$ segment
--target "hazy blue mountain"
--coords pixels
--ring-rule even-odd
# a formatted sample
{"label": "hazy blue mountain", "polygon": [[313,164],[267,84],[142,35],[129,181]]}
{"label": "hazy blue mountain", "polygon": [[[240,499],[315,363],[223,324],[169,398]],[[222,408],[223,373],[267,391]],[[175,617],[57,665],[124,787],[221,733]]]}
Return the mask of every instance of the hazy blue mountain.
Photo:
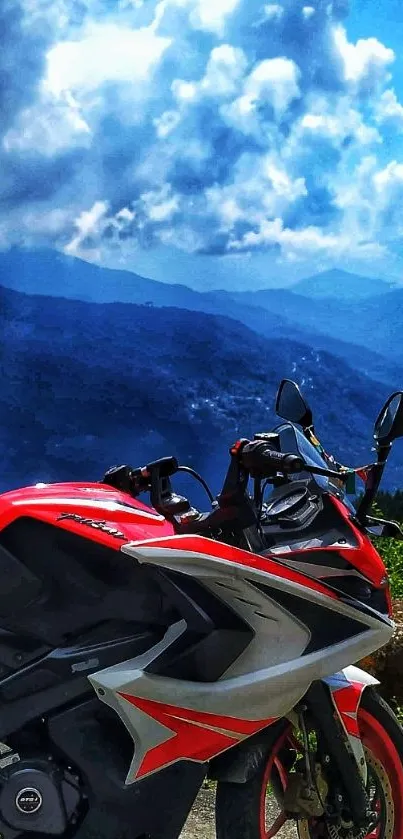
{"label": "hazy blue mountain", "polygon": [[[315,351],[290,339],[268,340],[229,318],[175,308],[160,308],[123,304],[96,304],[58,298],[32,296],[0,288],[0,489],[38,481],[97,479],[110,464],[124,462],[136,464],[170,452],[204,472],[217,492],[228,462],[228,447],[238,436],[269,429],[274,422],[273,405],[278,381],[288,375],[299,381],[314,406],[317,428],[326,446],[345,462],[360,464],[370,458],[371,425],[389,389],[359,373],[331,354]],[[403,484],[403,452],[397,446],[388,473],[388,487]]]}
{"label": "hazy blue mountain", "polygon": [[[319,350],[326,350],[352,364],[357,370],[394,386],[403,381],[403,371],[395,356],[392,364],[388,358],[388,349],[382,357],[382,345],[373,339],[373,319],[363,337],[356,331],[355,322],[360,321],[360,330],[365,333],[366,321],[360,318],[346,301],[311,299],[288,290],[265,290],[252,293],[248,291],[232,294],[220,291],[199,293],[182,285],[157,282],[126,271],[118,271],[104,268],[49,250],[28,251],[15,248],[0,254],[0,282],[5,286],[30,293],[62,296],[97,302],[123,301],[155,307],[169,306],[231,317],[258,333],[273,340],[292,339]],[[358,353],[356,344],[366,345]]]}
{"label": "hazy blue mountain", "polygon": [[27,250],[15,247],[0,253],[0,284],[12,289],[28,293],[59,296],[95,302],[128,302],[145,304],[154,300],[156,305],[170,305],[174,296],[178,305],[197,308],[198,293],[185,286],[158,282],[127,271],[104,268],[71,256],[66,256],[54,250],[48,249]]}
{"label": "hazy blue mountain", "polygon": [[[0,284],[8,288],[32,294],[57,296],[101,303],[124,302],[152,307],[171,306],[214,314],[230,315],[263,334],[289,335],[291,326],[276,313],[272,315],[267,308],[248,304],[247,298],[240,303],[229,295],[223,295],[219,292],[199,293],[183,285],[157,282],[130,272],[105,268],[47,249],[32,251],[14,248],[0,254]],[[306,337],[302,328],[296,337]]]}
{"label": "hazy blue mountain", "polygon": [[[262,290],[257,292],[217,293],[228,312],[257,331],[265,335],[282,336],[287,335],[303,342],[316,349],[328,351],[346,361],[358,371],[396,387],[403,387],[403,288],[355,303],[328,298],[324,299],[309,299],[288,290]],[[237,306],[236,310],[228,301],[230,297]],[[270,314],[270,321],[265,318],[265,310]],[[252,319],[251,312],[258,313]]]}
{"label": "hazy blue mountain", "polygon": [[389,283],[383,280],[361,276],[337,269],[332,269],[304,279],[294,284],[290,289],[297,294],[316,299],[335,297],[339,300],[348,300],[355,301],[386,293],[396,287],[396,283]]}
{"label": "hazy blue mountain", "polygon": [[[298,329],[301,323],[311,337],[310,344],[318,333],[332,340],[327,345],[333,353],[336,349],[335,341],[347,342],[350,346],[350,360],[353,365],[360,367],[362,360],[367,361],[362,348],[382,356],[387,360],[384,375],[389,382],[396,366],[396,378],[401,376],[403,364],[403,289],[397,289],[384,294],[354,302],[332,299],[307,299],[288,290],[264,290],[250,294],[243,292],[232,295],[238,303],[246,301],[251,302],[257,307],[266,308],[269,313],[296,324]],[[345,356],[343,348],[341,344],[337,354]],[[382,370],[382,365],[377,368]]]}

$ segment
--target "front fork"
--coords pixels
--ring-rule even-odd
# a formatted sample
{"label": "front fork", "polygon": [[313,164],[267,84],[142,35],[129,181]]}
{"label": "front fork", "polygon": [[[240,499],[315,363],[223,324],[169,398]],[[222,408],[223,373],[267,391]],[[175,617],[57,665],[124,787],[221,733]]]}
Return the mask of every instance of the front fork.
{"label": "front fork", "polygon": [[379,681],[364,671],[354,666],[349,666],[342,671],[322,680],[330,688],[332,701],[339,716],[347,736],[360,773],[365,785],[367,781],[367,766],[358,724],[358,712],[365,687],[379,685]]}
{"label": "front fork", "polygon": [[304,698],[304,703],[314,719],[326,750],[326,757],[336,770],[344,789],[344,795],[356,825],[361,826],[367,823],[370,812],[369,802],[366,790],[367,772],[366,762],[358,725],[358,711],[364,689],[368,685],[378,683],[372,677],[354,667],[350,667],[341,672],[321,681],[313,683]]}

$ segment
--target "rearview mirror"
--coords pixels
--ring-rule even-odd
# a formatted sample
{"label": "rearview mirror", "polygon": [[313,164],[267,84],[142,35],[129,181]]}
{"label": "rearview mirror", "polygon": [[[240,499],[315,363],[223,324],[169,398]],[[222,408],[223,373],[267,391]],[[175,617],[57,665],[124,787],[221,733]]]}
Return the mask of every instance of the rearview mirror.
{"label": "rearview mirror", "polygon": [[305,401],[297,384],[291,380],[285,379],[281,381],[277,394],[275,409],[278,416],[291,422],[299,424],[304,428],[308,428],[312,426],[313,420],[312,412],[309,406]]}
{"label": "rearview mirror", "polygon": [[389,445],[396,439],[403,436],[403,392],[396,392],[389,398],[383,407],[375,423],[374,430],[374,438],[379,446],[385,446]]}

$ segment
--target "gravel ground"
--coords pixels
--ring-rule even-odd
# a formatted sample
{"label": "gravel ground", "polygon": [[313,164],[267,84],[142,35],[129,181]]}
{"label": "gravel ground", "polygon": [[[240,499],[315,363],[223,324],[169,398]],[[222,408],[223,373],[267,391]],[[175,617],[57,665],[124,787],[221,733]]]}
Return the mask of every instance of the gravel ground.
{"label": "gravel ground", "polygon": [[[181,835],[180,839],[215,839],[215,827],[214,804],[215,793],[213,789],[209,788],[203,788],[200,792],[197,798]],[[298,835],[294,823],[289,822],[284,825],[276,835],[280,839],[298,839]]]}

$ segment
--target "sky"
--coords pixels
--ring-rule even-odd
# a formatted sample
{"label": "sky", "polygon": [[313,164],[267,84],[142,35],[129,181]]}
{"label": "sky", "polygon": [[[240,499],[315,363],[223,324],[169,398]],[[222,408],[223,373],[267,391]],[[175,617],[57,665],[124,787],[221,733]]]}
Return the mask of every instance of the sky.
{"label": "sky", "polygon": [[0,57],[0,246],[48,247],[110,267],[124,267],[162,281],[187,283],[196,288],[255,288],[283,284],[334,266],[369,276],[403,278],[403,46],[403,13],[399,0],[227,0],[2,0],[0,11],[1,50]]}

